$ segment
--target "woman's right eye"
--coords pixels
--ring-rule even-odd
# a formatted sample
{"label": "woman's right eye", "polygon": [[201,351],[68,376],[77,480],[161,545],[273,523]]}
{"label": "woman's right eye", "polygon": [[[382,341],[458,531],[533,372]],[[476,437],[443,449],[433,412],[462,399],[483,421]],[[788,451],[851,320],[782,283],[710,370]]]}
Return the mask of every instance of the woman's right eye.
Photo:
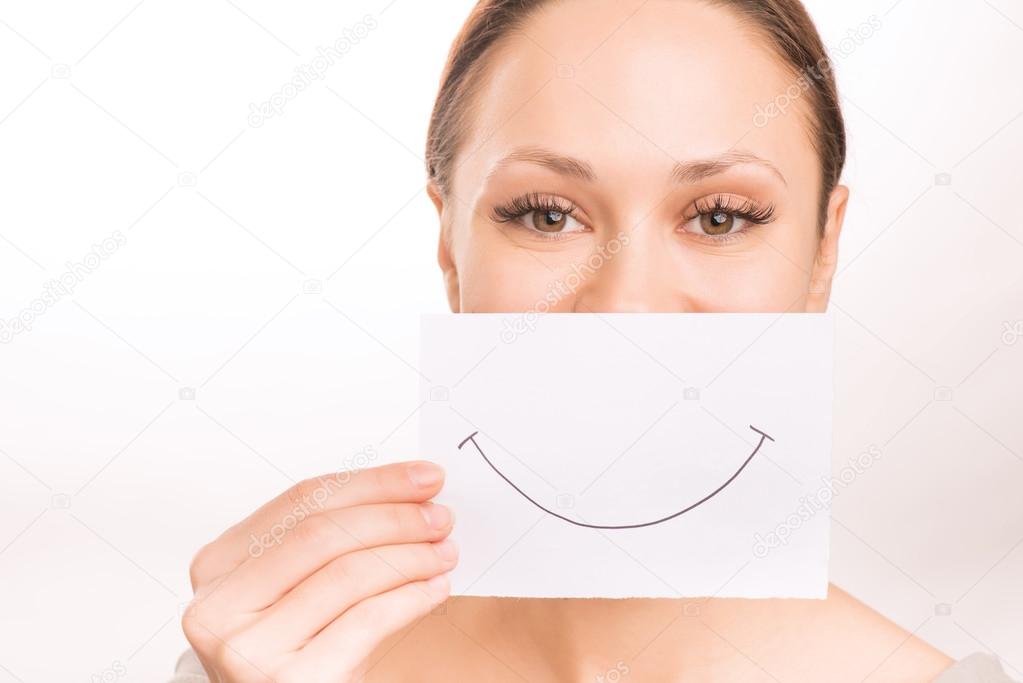
{"label": "woman's right eye", "polygon": [[587,231],[587,227],[571,215],[576,209],[572,204],[565,204],[554,198],[535,193],[512,200],[508,205],[495,207],[493,218],[498,223],[512,223],[519,227],[547,238],[555,238],[559,236]]}
{"label": "woman's right eye", "polygon": [[585,226],[568,214],[552,210],[535,210],[521,217],[527,219],[525,223],[527,227],[546,234],[565,234],[585,230]]}

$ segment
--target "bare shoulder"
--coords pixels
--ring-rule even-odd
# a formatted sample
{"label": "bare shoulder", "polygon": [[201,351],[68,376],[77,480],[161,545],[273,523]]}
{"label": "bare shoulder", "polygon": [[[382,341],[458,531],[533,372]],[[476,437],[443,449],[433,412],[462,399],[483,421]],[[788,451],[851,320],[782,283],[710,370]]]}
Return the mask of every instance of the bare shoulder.
{"label": "bare shoulder", "polygon": [[735,640],[734,644],[773,675],[781,679],[882,682],[923,682],[932,680],[954,663],[952,659],[836,586],[830,585],[827,600],[713,600],[708,603],[705,616],[710,625]]}
{"label": "bare shoulder", "polygon": [[692,680],[803,680],[864,683],[928,683],[954,663],[952,659],[832,584],[826,600],[768,599],[714,599],[703,601],[696,612],[680,612],[677,600],[518,601],[460,597],[449,599],[447,605],[385,641],[373,656],[366,683],[401,680],[475,680],[502,681],[592,680],[592,676],[573,676],[566,672],[590,671],[591,650],[644,653],[628,662],[636,680],[664,680],[667,671]]}

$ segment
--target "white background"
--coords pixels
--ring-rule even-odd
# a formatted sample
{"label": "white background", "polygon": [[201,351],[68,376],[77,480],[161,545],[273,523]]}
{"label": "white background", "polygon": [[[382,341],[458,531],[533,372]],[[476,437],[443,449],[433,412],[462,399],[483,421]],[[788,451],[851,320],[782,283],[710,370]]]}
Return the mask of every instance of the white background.
{"label": "white background", "polygon": [[[0,352],[0,682],[108,679],[160,681],[186,644],[177,625],[179,608],[190,596],[186,567],[194,549],[295,479],[336,468],[367,445],[415,457],[416,382],[416,314],[445,310],[435,261],[436,216],[425,194],[420,152],[446,49],[472,4],[470,0],[276,3],[245,0],[127,0],[101,3],[2,3],[0,15],[0,318],[14,318],[95,244],[119,230],[128,241]],[[1023,7],[1018,0],[890,0],[847,3],[809,2],[829,45],[876,14],[882,28],[838,63],[851,147],[845,182],[854,188],[833,301],[839,327],[834,468],[876,445],[883,456],[834,501],[831,580],[952,656],[994,650],[1023,679],[1023,420],[1023,340],[1003,332],[1023,323],[1023,235],[1019,159],[1023,144]],[[257,129],[248,124],[249,105],[267,100],[317,53],[370,14],[378,26],[312,87]]]}

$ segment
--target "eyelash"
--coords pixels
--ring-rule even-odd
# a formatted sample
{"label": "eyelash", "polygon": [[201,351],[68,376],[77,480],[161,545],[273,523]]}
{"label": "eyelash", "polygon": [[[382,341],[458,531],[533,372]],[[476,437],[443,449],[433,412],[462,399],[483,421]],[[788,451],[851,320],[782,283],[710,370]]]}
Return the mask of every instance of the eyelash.
{"label": "eyelash", "polygon": [[743,219],[758,225],[769,223],[773,219],[775,211],[774,205],[770,204],[764,207],[749,199],[740,199],[733,196],[718,194],[709,199],[709,205],[707,199],[699,200],[694,207],[698,213],[686,220],[689,220],[701,216],[719,212],[726,213],[734,217]]}
{"label": "eyelash", "polygon": [[773,203],[763,206],[748,198],[741,198],[725,194],[719,194],[697,201],[694,207],[695,213],[686,217],[683,226],[704,216],[720,212],[730,215],[734,218],[748,222],[750,225],[733,232],[718,236],[696,233],[680,228],[680,232],[684,232],[692,237],[713,245],[719,245],[742,239],[748,231],[755,227],[769,223],[775,219],[775,207]]}
{"label": "eyelash", "polygon": [[[534,192],[513,199],[505,205],[498,206],[493,209],[492,220],[501,224],[513,222],[533,212],[555,212],[571,217],[578,207],[571,203],[565,204],[554,197]],[[543,239],[553,240],[562,239],[574,233],[544,233],[521,226]]]}
{"label": "eyelash", "polygon": [[[739,198],[725,194],[717,194],[697,201],[694,206],[696,213],[684,219],[686,224],[705,215],[721,212],[746,221],[754,225],[763,225],[771,222],[775,215],[775,204],[763,206],[749,199]],[[515,198],[506,204],[493,208],[492,220],[502,224],[516,221],[520,218],[533,212],[555,212],[570,216],[578,209],[573,203],[563,204],[558,198],[533,192]],[[737,239],[750,228],[744,229],[721,236],[704,235],[691,233],[696,237],[715,243]],[[565,239],[566,233],[544,233],[523,227],[543,239],[553,240]]]}

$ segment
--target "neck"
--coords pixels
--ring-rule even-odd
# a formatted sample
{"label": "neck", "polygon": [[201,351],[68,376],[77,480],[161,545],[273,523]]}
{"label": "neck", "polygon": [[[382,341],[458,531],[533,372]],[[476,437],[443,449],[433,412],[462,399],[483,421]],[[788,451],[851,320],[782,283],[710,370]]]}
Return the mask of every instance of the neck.
{"label": "neck", "polygon": [[697,648],[696,640],[702,628],[694,628],[699,601],[642,599],[534,599],[457,597],[448,601],[448,615],[454,625],[486,646],[511,669],[528,680],[589,681],[621,681],[650,648],[658,648],[659,654],[651,659],[660,671],[674,671],[684,664],[685,653],[664,651],[658,646],[659,636],[670,631],[674,634],[673,640],[682,634]]}
{"label": "neck", "polygon": [[771,599],[527,599],[456,597],[448,601],[445,616],[457,633],[474,642],[502,665],[510,680],[594,682],[675,678],[772,680],[773,676],[803,678],[807,670],[825,678],[839,672],[860,672],[859,681],[883,662],[886,674],[906,674],[905,680],[920,680],[921,671],[935,675],[949,665],[950,659],[832,585],[827,600]]}

